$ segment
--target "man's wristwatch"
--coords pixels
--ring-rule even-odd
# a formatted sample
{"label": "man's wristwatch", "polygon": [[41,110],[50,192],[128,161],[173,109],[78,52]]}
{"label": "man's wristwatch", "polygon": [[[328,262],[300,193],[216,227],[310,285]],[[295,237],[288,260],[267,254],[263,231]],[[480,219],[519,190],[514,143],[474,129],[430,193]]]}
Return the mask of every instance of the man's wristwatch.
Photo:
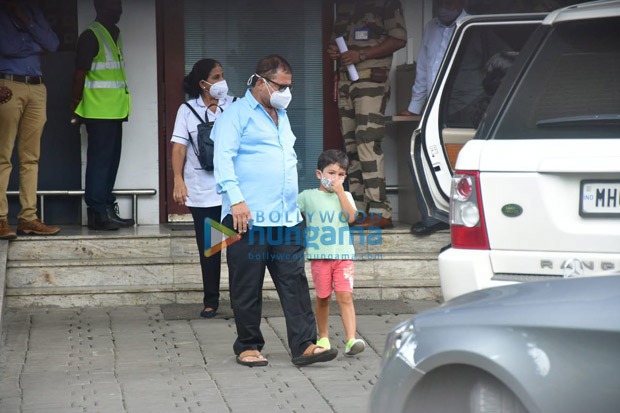
{"label": "man's wristwatch", "polygon": [[359,58],[362,62],[366,60],[367,57],[364,51],[362,50],[360,50],[359,54]]}

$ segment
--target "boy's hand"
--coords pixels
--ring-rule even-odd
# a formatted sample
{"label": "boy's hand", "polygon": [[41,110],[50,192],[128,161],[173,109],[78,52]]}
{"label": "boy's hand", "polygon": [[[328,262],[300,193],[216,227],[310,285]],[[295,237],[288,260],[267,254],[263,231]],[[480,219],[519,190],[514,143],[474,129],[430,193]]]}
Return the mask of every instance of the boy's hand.
{"label": "boy's hand", "polygon": [[344,187],[342,182],[338,179],[334,179],[332,182],[331,187],[332,188],[334,193],[339,194],[345,193],[344,192]]}

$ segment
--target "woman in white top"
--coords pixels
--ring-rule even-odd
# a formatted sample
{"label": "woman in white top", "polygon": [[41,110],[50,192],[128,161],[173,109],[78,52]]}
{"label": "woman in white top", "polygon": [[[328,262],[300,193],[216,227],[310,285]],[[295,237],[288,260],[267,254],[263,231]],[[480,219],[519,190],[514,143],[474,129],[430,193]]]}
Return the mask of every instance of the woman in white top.
{"label": "woman in white top", "polygon": [[[219,305],[219,293],[221,258],[221,252],[206,258],[204,254],[204,222],[207,217],[219,223],[221,211],[221,196],[216,191],[216,185],[213,173],[202,169],[196,153],[197,148],[197,127],[201,122],[185,103],[178,108],[172,139],[172,166],[174,177],[173,199],[179,204],[188,206],[193,217],[197,244],[199,252],[204,291],[203,309],[199,315],[208,318],[215,316]],[[214,121],[235,99],[227,95],[228,89],[221,64],[214,59],[203,59],[196,62],[192,70],[184,79],[184,90],[190,98],[187,103],[207,122]]]}

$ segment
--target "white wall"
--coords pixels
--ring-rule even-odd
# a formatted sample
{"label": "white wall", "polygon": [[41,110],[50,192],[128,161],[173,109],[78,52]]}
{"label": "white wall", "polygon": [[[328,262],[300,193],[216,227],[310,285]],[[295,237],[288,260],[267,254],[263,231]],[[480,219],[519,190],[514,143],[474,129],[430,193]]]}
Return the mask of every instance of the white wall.
{"label": "white wall", "polygon": [[[157,100],[157,60],[155,2],[148,0],[132,0],[123,2],[123,14],[118,25],[122,33],[127,76],[129,88],[132,98],[132,113],[123,128],[123,148],[115,189],[155,189],[159,192],[158,125]],[[139,224],[159,224],[159,195],[154,196],[140,197],[139,206]],[[80,34],[95,19],[95,13],[92,0],[78,0],[78,22]],[[130,199],[126,197],[117,197],[122,218],[131,217],[131,208]],[[82,141],[82,182],[83,184],[86,164],[87,133],[83,125],[81,129]],[[87,217],[84,210],[83,217]]]}
{"label": "white wall", "polygon": [[[397,66],[404,64],[410,64],[415,61],[421,44],[424,26],[432,17],[432,0],[401,0],[407,31],[407,45],[394,54],[391,76],[391,86],[394,91],[397,86],[395,83],[395,71]],[[395,97],[393,92],[385,115],[390,116],[401,111],[403,108],[396,108],[395,103]]]}
{"label": "white wall", "polygon": [[[407,46],[395,53],[393,60],[392,69],[390,74],[391,96],[386,109],[386,116],[391,116],[396,114],[405,108],[396,107],[396,91],[398,86],[395,81],[396,67],[403,64],[410,64],[415,61],[421,42],[423,32],[424,24],[432,18],[432,0],[401,0],[408,36]],[[398,179],[397,148],[396,139],[403,139],[407,137],[398,136],[398,125],[392,124],[388,124],[386,128],[386,134],[382,146],[385,156],[385,164],[386,184],[390,186],[398,184]],[[397,195],[387,195],[393,207],[393,220],[399,220]],[[407,167],[401,164],[400,167]]]}

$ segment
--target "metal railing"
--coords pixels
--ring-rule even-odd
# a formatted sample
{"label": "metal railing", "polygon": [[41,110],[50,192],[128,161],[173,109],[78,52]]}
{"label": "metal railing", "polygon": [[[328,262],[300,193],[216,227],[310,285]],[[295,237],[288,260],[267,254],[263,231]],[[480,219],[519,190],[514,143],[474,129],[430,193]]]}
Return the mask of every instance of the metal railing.
{"label": "metal railing", "polygon": [[[154,195],[158,192],[154,189],[119,189],[111,191],[114,195],[125,196],[132,196],[132,216],[136,224],[138,224],[138,196]],[[54,196],[54,197],[63,196],[68,197],[77,196],[84,197],[84,190],[42,190],[37,192],[37,196],[39,199],[39,205],[40,219],[45,222],[44,216],[45,206],[45,197],[49,197]],[[19,191],[7,191],[7,196],[19,196]]]}

